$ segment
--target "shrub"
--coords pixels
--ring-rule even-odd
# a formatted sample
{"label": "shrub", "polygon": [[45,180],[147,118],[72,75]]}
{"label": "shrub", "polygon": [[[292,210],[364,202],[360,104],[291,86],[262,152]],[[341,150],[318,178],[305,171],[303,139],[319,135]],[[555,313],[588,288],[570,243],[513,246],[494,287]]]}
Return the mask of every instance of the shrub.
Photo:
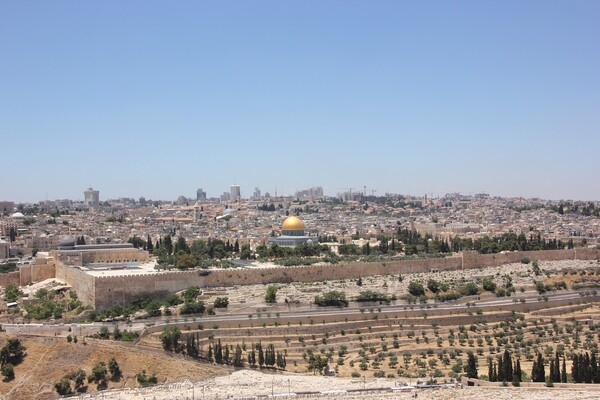
{"label": "shrub", "polygon": [[408,287],[408,292],[413,296],[417,296],[417,297],[425,294],[425,291],[423,286],[422,283],[415,281],[411,281]]}
{"label": "shrub", "polygon": [[214,302],[214,308],[224,308],[228,307],[229,302],[228,297],[217,297]]}
{"label": "shrub", "polygon": [[331,306],[344,307],[348,306],[348,301],[346,298],[345,293],[338,291],[333,290],[322,295],[315,296],[314,303],[320,306]]}

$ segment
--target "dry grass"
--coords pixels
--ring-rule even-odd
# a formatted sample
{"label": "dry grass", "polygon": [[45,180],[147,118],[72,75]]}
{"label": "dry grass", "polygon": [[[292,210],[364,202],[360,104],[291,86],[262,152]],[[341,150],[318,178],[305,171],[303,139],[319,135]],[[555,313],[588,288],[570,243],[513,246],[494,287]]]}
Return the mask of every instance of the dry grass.
{"label": "dry grass", "polygon": [[[58,397],[53,385],[66,374],[81,367],[88,375],[95,363],[99,361],[107,362],[111,357],[115,357],[124,374],[118,382],[109,381],[108,388],[139,387],[134,376],[144,369],[150,374],[155,373],[160,384],[188,379],[198,380],[225,373],[225,369],[176,357],[172,357],[162,352],[140,349],[128,344],[122,344],[117,342],[88,340],[85,346],[81,341],[77,344],[69,343],[63,338],[51,338],[21,337],[21,341],[27,350],[27,355],[22,363],[15,368],[15,379],[10,382],[0,382],[0,395],[7,399],[49,399]],[[86,387],[88,392],[96,391],[96,384],[90,384]],[[7,336],[3,333],[0,337],[0,344],[5,343]]]}

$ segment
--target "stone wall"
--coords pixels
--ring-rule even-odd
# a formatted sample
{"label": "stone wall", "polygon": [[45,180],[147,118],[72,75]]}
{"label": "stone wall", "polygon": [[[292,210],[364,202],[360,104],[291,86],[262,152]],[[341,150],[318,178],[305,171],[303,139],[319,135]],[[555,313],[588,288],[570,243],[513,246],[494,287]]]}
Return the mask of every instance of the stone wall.
{"label": "stone wall", "polygon": [[[482,255],[475,252],[464,252],[462,256],[378,263],[360,263],[333,265],[270,268],[161,272],[140,275],[95,277],[76,267],[68,266],[58,260],[55,266],[50,260],[45,264],[27,266],[21,269],[20,284],[27,284],[54,277],[64,281],[75,289],[81,301],[98,309],[105,309],[115,304],[127,304],[133,297],[149,294],[159,296],[165,293],[180,291],[190,286],[211,287],[258,284],[325,281],[330,280],[349,279],[377,275],[391,275],[461,269],[470,269],[519,262],[524,258],[543,261],[573,259],[594,260],[600,258],[600,249],[571,249],[564,250],[540,251]],[[0,279],[9,282],[15,281],[14,274]],[[133,254],[122,254],[118,257],[131,256]]]}
{"label": "stone wall", "polygon": [[204,287],[217,287],[241,285],[301,282],[309,282],[344,279],[355,279],[359,277],[378,275],[406,274],[446,270],[469,269],[520,262],[525,256],[531,260],[549,261],[553,260],[578,259],[592,260],[600,258],[600,249],[572,249],[564,250],[540,251],[482,255],[475,252],[464,252],[462,257],[435,258],[381,263],[362,263],[334,265],[270,268],[167,272],[143,275],[133,275],[125,277],[100,277],[95,279],[95,308],[103,309],[115,304],[126,304],[133,297],[146,294],[159,294],[178,291],[193,285]]}
{"label": "stone wall", "polygon": [[20,283],[20,271],[16,271],[12,272],[0,275],[0,286],[5,287],[10,284],[17,285],[17,287]]}
{"label": "stone wall", "polygon": [[160,296],[167,293],[171,293],[186,289],[190,286],[203,286],[202,280],[197,271],[178,271],[176,272],[159,272],[150,274],[123,276],[104,276],[95,278],[95,288],[96,298],[94,306],[98,309],[104,309],[109,307],[114,304],[127,304],[130,299],[137,296],[146,295]]}
{"label": "stone wall", "polygon": [[575,260],[573,259],[584,260],[595,260],[600,258],[600,249],[582,248],[577,249],[552,250],[534,251],[512,252],[493,254],[480,254],[474,251],[463,252],[463,269],[470,269],[488,266],[497,266],[512,263],[518,263],[527,258],[532,261],[536,260],[543,261]]}
{"label": "stone wall", "polygon": [[78,297],[85,305],[96,306],[96,294],[94,278],[93,276],[76,267],[65,265],[61,262],[57,262],[55,267],[56,273],[55,277],[58,279],[63,281],[72,287],[78,295]]}

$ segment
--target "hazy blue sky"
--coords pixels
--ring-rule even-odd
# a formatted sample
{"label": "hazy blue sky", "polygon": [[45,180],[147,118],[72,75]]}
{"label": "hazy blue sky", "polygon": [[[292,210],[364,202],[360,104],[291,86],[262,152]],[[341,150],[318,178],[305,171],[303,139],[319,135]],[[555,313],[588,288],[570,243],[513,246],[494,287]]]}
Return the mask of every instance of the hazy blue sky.
{"label": "hazy blue sky", "polygon": [[262,191],[286,193],[319,184],[330,196],[347,187],[410,194],[474,193],[483,191],[493,195],[600,200],[600,1],[210,1],[5,1],[0,1],[0,137],[2,161],[0,200],[33,201],[62,198],[83,199],[83,190],[90,185],[101,191],[101,199],[120,197],[174,199],[181,195],[192,197],[199,186],[215,197],[237,182],[246,198],[257,185]]}

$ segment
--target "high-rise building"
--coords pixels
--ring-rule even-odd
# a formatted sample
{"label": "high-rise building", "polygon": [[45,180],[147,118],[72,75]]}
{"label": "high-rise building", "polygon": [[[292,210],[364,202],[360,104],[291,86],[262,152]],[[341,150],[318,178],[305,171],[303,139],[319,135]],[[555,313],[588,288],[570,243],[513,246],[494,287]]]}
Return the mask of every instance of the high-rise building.
{"label": "high-rise building", "polygon": [[256,187],[253,194],[253,199],[256,200],[260,200],[261,198],[261,192],[259,188],[257,187]]}
{"label": "high-rise building", "polygon": [[85,204],[89,207],[97,207],[99,204],[99,191],[94,189],[90,187],[85,191],[84,192],[84,204]]}
{"label": "high-rise building", "polygon": [[197,194],[196,199],[198,201],[206,201],[206,192],[204,192],[202,188],[198,188],[196,194]]}
{"label": "high-rise building", "polygon": [[230,190],[230,200],[233,201],[238,201],[241,199],[241,195],[240,186],[238,185],[231,185]]}
{"label": "high-rise building", "polygon": [[295,194],[295,198],[300,199],[310,199],[314,200],[314,199],[323,197],[323,188],[319,186],[315,187],[311,187],[311,188],[298,191]]}

